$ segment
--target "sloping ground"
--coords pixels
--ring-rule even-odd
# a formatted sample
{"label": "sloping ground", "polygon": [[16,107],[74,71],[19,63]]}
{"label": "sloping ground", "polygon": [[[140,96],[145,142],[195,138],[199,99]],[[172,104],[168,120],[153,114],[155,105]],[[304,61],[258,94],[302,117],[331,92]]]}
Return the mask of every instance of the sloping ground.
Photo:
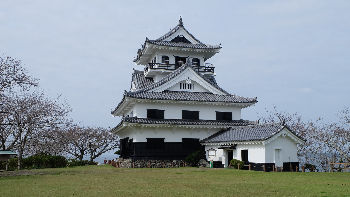
{"label": "sloping ground", "polygon": [[185,168],[155,169],[120,169],[109,166],[88,166],[83,167],[56,169],[33,170],[33,175],[5,176],[0,177],[0,196],[4,196],[8,197],[15,196],[346,196],[350,194],[350,173],[277,173],[269,172],[269,173],[250,171],[241,171],[229,169]]}

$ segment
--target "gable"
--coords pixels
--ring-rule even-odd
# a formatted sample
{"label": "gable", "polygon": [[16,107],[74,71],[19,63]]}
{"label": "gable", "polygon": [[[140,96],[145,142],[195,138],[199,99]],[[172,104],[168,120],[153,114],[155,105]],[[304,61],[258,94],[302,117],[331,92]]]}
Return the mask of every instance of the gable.
{"label": "gable", "polygon": [[268,144],[273,142],[282,138],[285,139],[289,140],[289,141],[294,143],[297,144],[304,144],[305,142],[297,136],[286,127],[285,126],[282,130],[267,140],[266,139],[265,144]]}
{"label": "gable", "polygon": [[151,90],[151,91],[156,92],[161,92],[169,90],[170,91],[176,89],[176,86],[180,87],[180,83],[186,83],[186,81],[194,84],[199,87],[197,88],[203,92],[207,92],[220,95],[226,95],[226,93],[218,89],[208,82],[191,68],[187,66],[187,68],[173,78],[161,85]]}
{"label": "gable", "polygon": [[186,79],[188,80],[179,81],[181,82],[177,83],[171,87],[166,90],[173,91],[177,91],[194,92],[204,92],[209,93],[210,91],[195,81],[191,80],[192,79]]}
{"label": "gable", "polygon": [[171,40],[171,42],[182,43],[186,43],[191,44],[191,42],[190,41],[186,39],[187,38],[182,35],[178,35],[178,36]]}
{"label": "gable", "polygon": [[192,44],[202,44],[192,36],[188,31],[183,28],[185,27],[179,27],[177,30],[168,37],[162,40],[163,41],[172,41],[182,37],[188,41]]}

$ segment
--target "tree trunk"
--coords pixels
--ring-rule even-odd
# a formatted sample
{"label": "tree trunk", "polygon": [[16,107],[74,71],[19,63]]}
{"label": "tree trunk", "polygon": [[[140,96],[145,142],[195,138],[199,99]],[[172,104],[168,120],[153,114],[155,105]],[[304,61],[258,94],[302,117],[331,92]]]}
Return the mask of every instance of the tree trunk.
{"label": "tree trunk", "polygon": [[93,155],[90,155],[90,162],[93,162],[94,159]]}
{"label": "tree trunk", "polygon": [[80,154],[78,158],[80,162],[81,161],[83,160],[84,152],[85,151],[80,151]]}
{"label": "tree trunk", "polygon": [[5,170],[8,171],[9,164],[10,160],[9,162],[10,159],[9,158],[6,162]]}
{"label": "tree trunk", "polygon": [[20,170],[22,166],[21,167],[22,157],[22,151],[17,151],[19,152],[18,156],[17,169]]}

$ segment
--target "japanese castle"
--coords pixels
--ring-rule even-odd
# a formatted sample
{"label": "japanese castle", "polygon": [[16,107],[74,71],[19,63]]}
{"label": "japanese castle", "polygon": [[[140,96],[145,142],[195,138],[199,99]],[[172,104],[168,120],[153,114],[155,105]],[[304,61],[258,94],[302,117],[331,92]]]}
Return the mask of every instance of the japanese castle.
{"label": "japanese castle", "polygon": [[113,115],[122,117],[121,121],[112,131],[120,137],[120,157],[135,160],[183,160],[190,154],[198,150],[205,150],[207,160],[215,162],[218,166],[227,167],[231,159],[237,159],[253,165],[258,171],[262,165],[268,166],[285,167],[298,165],[297,150],[297,145],[305,142],[286,126],[281,124],[268,124],[263,125],[256,122],[241,119],[241,110],[257,103],[257,98],[249,98],[231,94],[219,86],[216,81],[215,67],[207,61],[220,51],[222,45],[211,45],[205,44],[192,35],[184,26],[182,18],[180,18],[178,25],[156,40],[146,39],[134,60],[137,65],[143,66],[143,70],[134,70],[131,79],[131,87],[129,91],[125,91],[122,100],[112,112]]}

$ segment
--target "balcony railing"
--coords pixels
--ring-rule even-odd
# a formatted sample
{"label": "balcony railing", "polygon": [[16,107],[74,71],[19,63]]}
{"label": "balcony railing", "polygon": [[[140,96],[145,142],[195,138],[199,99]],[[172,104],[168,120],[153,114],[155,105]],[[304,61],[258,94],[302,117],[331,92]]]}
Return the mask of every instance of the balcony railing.
{"label": "balcony railing", "polygon": [[206,73],[207,72],[214,73],[214,68],[216,67],[210,66],[193,66],[194,69],[198,72],[202,72]]}
{"label": "balcony railing", "polygon": [[158,63],[149,63],[147,67],[149,67],[151,69],[160,69],[169,70],[173,70],[177,69],[176,65],[174,64]]}
{"label": "balcony railing", "polygon": [[[156,63],[150,63],[145,67],[144,71],[147,72],[148,72],[151,70],[167,70],[171,71],[176,70],[179,66],[175,64]],[[214,69],[215,67],[211,66],[213,65],[208,63],[204,66],[193,65],[194,70],[201,73],[214,73]]]}

